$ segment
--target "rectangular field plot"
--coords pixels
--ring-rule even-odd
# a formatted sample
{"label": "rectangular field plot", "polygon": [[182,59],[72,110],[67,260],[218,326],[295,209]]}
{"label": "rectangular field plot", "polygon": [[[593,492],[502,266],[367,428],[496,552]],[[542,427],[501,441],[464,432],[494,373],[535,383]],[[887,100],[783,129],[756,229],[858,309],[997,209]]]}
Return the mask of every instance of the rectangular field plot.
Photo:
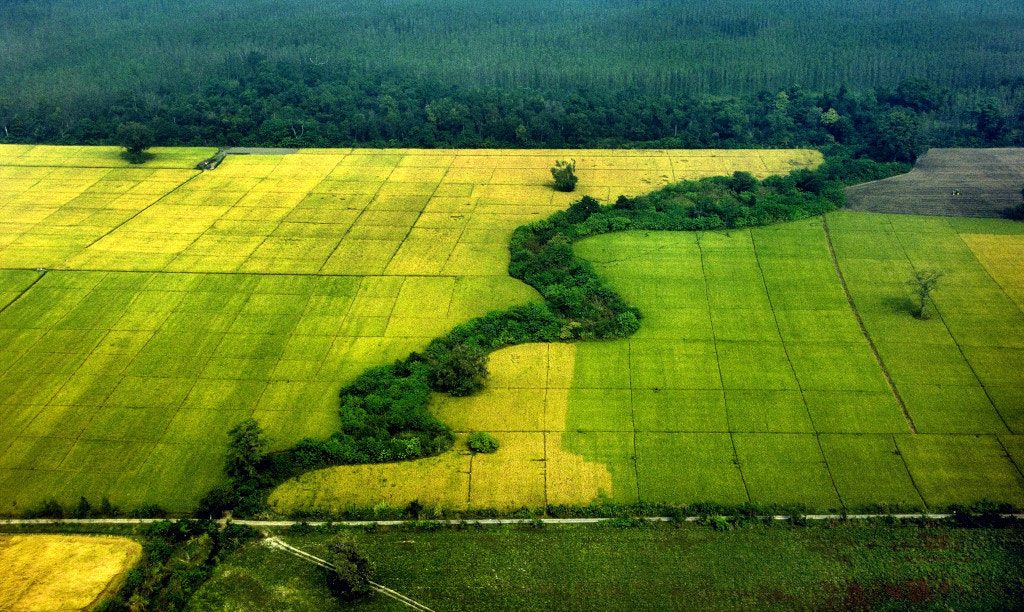
{"label": "rectangular field plot", "polygon": [[851,510],[869,510],[892,505],[921,510],[923,502],[915,487],[907,468],[892,437],[887,435],[821,435],[820,440],[822,449],[838,491],[846,507]]}
{"label": "rectangular field plot", "polygon": [[[0,147],[0,213],[0,266],[78,269],[207,272],[370,274],[446,274],[505,275],[507,265],[505,240],[514,227],[543,218],[588,194],[606,202],[619,196],[643,194],[677,180],[749,168],[761,174],[792,170],[790,162],[812,167],[821,161],[814,151],[724,151],[711,155],[696,151],[686,169],[673,170],[673,156],[681,151],[528,151],[343,149],[326,153],[309,149],[286,155],[228,155],[216,169],[200,173],[192,168],[216,151],[212,149],[153,149],[154,158],[141,166],[128,166],[115,147]],[[549,169],[557,159],[577,158],[581,184],[576,194],[555,193]],[[497,240],[481,243],[465,232],[469,230],[499,230]],[[765,164],[764,156],[787,160]]]}
{"label": "rectangular field plot", "polygon": [[841,504],[827,466],[815,436],[810,434],[734,434],[738,460],[752,501],[763,503],[798,504],[812,508],[839,509]]}
{"label": "rectangular field plot", "polygon": [[942,435],[929,435],[907,436],[896,436],[897,445],[924,500],[931,507],[943,507],[953,504],[972,504],[982,500],[1012,504],[1019,507],[1024,503],[1024,478],[996,436]]}
{"label": "rectangular field plot", "polygon": [[638,433],[637,438],[637,468],[641,500],[645,501],[687,504],[706,501],[735,504],[747,501],[741,473],[733,454],[732,444],[729,434]]}
{"label": "rectangular field plot", "polygon": [[[337,430],[337,388],[368,367],[406,356],[458,323],[491,310],[534,299],[531,289],[507,277],[503,283],[487,277],[340,277],[51,271],[41,276],[35,272],[3,272],[0,279],[21,298],[0,310],[0,335],[5,341],[0,354],[0,409],[4,416],[0,430],[0,469],[5,470],[0,496],[7,503],[36,503],[38,486],[71,503],[81,494],[106,495],[117,504],[157,503],[170,509],[188,510],[205,490],[221,479],[221,458],[228,429],[251,415],[261,421],[275,448],[283,448],[306,436],[325,436]],[[175,448],[203,447],[201,466],[192,460],[172,467],[156,459],[172,456]],[[541,401],[533,420],[519,428],[543,430],[545,389],[539,388]]]}

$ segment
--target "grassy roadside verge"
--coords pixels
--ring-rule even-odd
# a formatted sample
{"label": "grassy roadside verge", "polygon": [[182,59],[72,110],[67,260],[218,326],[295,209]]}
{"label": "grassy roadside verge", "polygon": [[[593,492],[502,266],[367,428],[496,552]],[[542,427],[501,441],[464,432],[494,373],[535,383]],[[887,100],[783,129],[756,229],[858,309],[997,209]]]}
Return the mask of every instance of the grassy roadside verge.
{"label": "grassy roadside verge", "polygon": [[[805,527],[785,525],[645,525],[623,522],[601,527],[531,527],[351,530],[347,532],[376,565],[375,579],[438,610],[513,609],[519,610],[666,609],[682,607],[694,609],[787,609],[914,608],[999,609],[1024,596],[1024,569],[1019,562],[1024,548],[1024,532],[1014,528],[963,528],[947,524],[839,524]],[[338,609],[320,569],[253,542],[226,559],[188,605],[190,610],[251,609]],[[295,528],[284,533],[285,541],[319,555],[331,531]],[[367,610],[392,609],[389,600],[371,598],[354,607]]]}

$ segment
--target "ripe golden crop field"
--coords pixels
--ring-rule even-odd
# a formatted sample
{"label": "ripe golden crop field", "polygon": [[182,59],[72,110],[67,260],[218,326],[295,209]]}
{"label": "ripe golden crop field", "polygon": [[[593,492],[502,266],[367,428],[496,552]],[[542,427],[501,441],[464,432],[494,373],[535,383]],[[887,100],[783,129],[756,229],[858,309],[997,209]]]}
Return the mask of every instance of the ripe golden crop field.
{"label": "ripe golden crop field", "polygon": [[0,609],[22,612],[88,609],[98,601],[102,595],[116,589],[123,576],[141,557],[142,549],[139,543],[127,538],[95,536],[59,535],[0,535],[0,567],[4,567],[4,574],[0,581]]}

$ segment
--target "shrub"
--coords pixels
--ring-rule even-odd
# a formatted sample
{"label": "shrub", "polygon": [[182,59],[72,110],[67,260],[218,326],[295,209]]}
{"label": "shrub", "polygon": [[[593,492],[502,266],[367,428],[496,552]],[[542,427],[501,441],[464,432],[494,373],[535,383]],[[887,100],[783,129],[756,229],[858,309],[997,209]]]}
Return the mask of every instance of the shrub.
{"label": "shrub", "polygon": [[154,504],[145,504],[140,506],[129,513],[129,516],[133,518],[164,518],[167,516],[168,512],[158,505]]}
{"label": "shrub", "polygon": [[89,518],[95,514],[90,503],[83,495],[79,500],[78,504],[71,510],[70,517],[80,519]]}
{"label": "shrub", "polygon": [[50,518],[59,519],[64,518],[65,514],[62,505],[55,499],[51,498],[42,502],[36,507],[28,509],[24,513],[24,518]]}
{"label": "shrub", "polygon": [[485,432],[474,432],[469,435],[467,443],[468,449],[475,453],[483,453],[488,454],[496,452],[499,447],[499,443],[497,439],[490,434]]}
{"label": "shrub", "polygon": [[736,171],[728,181],[729,188],[736,194],[753,191],[758,184],[758,180],[750,172]]}
{"label": "shrub", "polygon": [[441,342],[435,342],[428,347],[423,356],[430,368],[429,378],[430,386],[435,391],[446,392],[454,396],[467,396],[483,389],[487,375],[487,353],[476,344],[460,343],[450,346]]}
{"label": "shrub", "polygon": [[352,601],[362,598],[370,593],[370,563],[360,552],[352,541],[339,536],[327,544],[328,555],[327,560],[336,568],[329,575],[329,585],[332,591],[340,598],[346,601]]}
{"label": "shrub", "polygon": [[235,425],[228,433],[230,441],[225,462],[225,470],[228,476],[235,480],[244,481],[255,478],[258,474],[258,465],[262,458],[268,443],[261,427],[255,419],[249,418]]}
{"label": "shrub", "polygon": [[555,185],[555,189],[562,192],[570,192],[574,191],[578,182],[578,178],[575,174],[576,163],[574,159],[568,162],[559,159],[551,170]]}

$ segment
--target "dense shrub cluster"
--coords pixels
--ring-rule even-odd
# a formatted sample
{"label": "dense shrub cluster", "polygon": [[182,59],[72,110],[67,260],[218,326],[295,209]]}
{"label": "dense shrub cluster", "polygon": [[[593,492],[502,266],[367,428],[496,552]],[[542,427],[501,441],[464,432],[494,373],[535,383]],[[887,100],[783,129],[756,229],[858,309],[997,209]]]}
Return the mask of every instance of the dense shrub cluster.
{"label": "dense shrub cluster", "polygon": [[207,580],[219,560],[242,544],[259,535],[251,528],[230,524],[222,531],[217,524],[209,521],[161,521],[146,528],[142,559],[138,565],[129,571],[120,590],[100,603],[94,610],[105,612],[116,612],[142,610],[183,610],[194,592]]}
{"label": "dense shrub cluster", "polygon": [[493,436],[486,432],[474,432],[468,436],[467,447],[474,453],[483,453],[487,454],[496,452],[499,447],[499,441]]}
{"label": "dense shrub cluster", "polygon": [[574,191],[578,182],[578,177],[575,173],[576,164],[575,160],[567,162],[560,159],[550,171],[553,177],[555,189],[562,192],[570,192]]}
{"label": "dense shrub cluster", "polygon": [[52,519],[80,519],[121,517],[138,518],[163,518],[167,516],[167,512],[159,506],[154,504],[144,504],[126,512],[118,506],[113,505],[107,497],[103,497],[98,505],[94,505],[83,495],[75,505],[66,507],[54,498],[47,499],[32,507],[26,509],[22,514],[22,518],[35,519],[47,518]]}
{"label": "dense shrub cluster", "polygon": [[260,511],[267,489],[301,473],[329,466],[409,460],[434,455],[449,449],[455,440],[451,430],[427,410],[432,391],[462,396],[477,392],[486,384],[486,355],[496,349],[521,343],[620,338],[631,336],[639,328],[641,313],[624,300],[596,274],[591,264],[573,255],[573,242],[588,236],[626,230],[709,230],[746,227],[805,218],[832,210],[842,205],[844,185],[886,177],[907,170],[905,165],[833,157],[816,170],[801,170],[760,181],[748,173],[682,182],[638,198],[621,198],[612,206],[603,206],[589,196],[541,221],[516,229],[510,241],[510,275],[531,285],[546,301],[488,314],[460,325],[404,360],[367,370],[340,392],[341,430],[325,440],[304,439],[290,449],[264,455],[258,432],[233,430],[228,462],[229,486],[211,492],[200,506],[200,516],[215,516],[229,507],[244,515]]}

